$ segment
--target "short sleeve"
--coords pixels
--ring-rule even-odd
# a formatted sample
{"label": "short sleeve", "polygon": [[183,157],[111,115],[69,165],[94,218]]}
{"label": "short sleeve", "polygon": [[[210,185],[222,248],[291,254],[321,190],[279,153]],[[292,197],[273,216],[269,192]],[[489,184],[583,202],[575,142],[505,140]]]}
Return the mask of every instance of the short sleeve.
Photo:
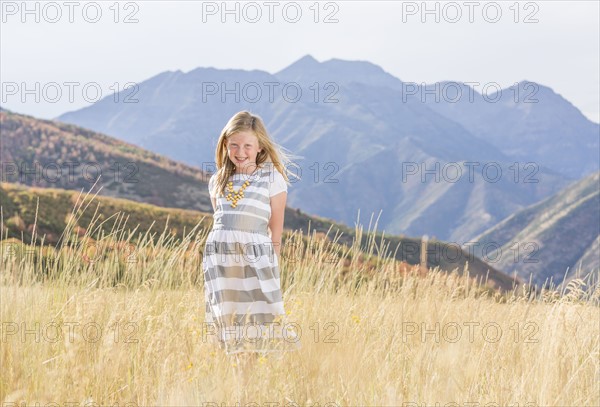
{"label": "short sleeve", "polygon": [[209,193],[210,197],[213,198],[215,197],[214,191],[215,177],[216,173],[210,177],[208,185]]}
{"label": "short sleeve", "polygon": [[282,174],[278,170],[274,169],[272,174],[274,175],[272,179],[270,179],[269,186],[269,198],[282,192],[287,192],[287,184]]}

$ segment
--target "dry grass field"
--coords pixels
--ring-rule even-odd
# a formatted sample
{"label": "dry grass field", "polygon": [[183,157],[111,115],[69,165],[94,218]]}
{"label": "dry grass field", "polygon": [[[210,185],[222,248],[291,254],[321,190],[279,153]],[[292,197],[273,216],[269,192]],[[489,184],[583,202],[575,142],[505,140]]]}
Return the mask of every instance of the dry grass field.
{"label": "dry grass field", "polygon": [[246,360],[228,356],[211,342],[205,326],[201,258],[206,229],[192,230],[183,242],[175,244],[166,235],[156,244],[144,239],[131,244],[118,243],[117,236],[96,237],[95,245],[86,244],[86,235],[73,244],[47,249],[4,241],[1,248],[0,315],[1,322],[0,397],[4,406],[30,405],[209,406],[242,405],[259,406],[600,406],[600,289],[585,279],[574,279],[566,290],[547,290],[538,295],[527,294],[523,286],[505,294],[491,294],[467,278],[463,269],[448,273],[437,270],[399,272],[398,261],[381,256],[375,272],[368,272],[357,247],[348,247],[342,258],[328,256],[329,242],[312,234],[307,245],[301,244],[303,236],[294,233],[282,250],[281,267],[287,323],[300,334],[301,348],[278,358],[267,354]]}

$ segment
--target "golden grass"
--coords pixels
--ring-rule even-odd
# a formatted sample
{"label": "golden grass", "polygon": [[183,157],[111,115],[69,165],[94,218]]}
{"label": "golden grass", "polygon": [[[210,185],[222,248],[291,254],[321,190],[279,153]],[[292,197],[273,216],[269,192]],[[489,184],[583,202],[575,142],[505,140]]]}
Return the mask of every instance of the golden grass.
{"label": "golden grass", "polygon": [[[435,269],[422,276],[417,266],[409,273],[398,273],[398,262],[386,256],[375,256],[374,263],[365,260],[357,245],[344,249],[325,239],[293,233],[286,241],[281,258],[282,283],[288,322],[299,324],[302,348],[278,358],[268,355],[249,359],[241,370],[242,359],[227,356],[203,335],[204,303],[202,284],[201,255],[207,231],[197,228],[176,245],[166,232],[156,245],[149,239],[123,245],[129,235],[117,229],[113,236],[84,236],[72,246],[64,245],[53,250],[7,242],[0,246],[1,350],[0,400],[4,403],[83,405],[92,401],[100,405],[177,406],[233,406],[238,400],[249,405],[389,406],[456,405],[600,406],[600,288],[586,286],[587,279],[574,280],[564,292],[546,290],[536,297],[522,287],[503,295],[494,294],[455,272],[448,274]],[[65,234],[77,236],[68,224]],[[358,242],[363,231],[360,226],[357,230]]]}

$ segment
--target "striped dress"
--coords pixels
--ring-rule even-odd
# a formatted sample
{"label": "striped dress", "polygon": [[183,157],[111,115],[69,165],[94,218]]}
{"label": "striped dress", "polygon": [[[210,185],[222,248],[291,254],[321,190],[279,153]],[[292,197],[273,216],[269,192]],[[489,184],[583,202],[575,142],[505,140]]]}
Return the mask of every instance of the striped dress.
{"label": "striped dress", "polygon": [[[206,309],[204,337],[212,338],[228,355],[241,352],[267,352],[295,350],[300,348],[299,326],[293,322],[286,321],[280,282],[279,262],[268,232],[268,224],[271,214],[270,197],[287,190],[287,186],[282,174],[269,163],[264,163],[252,175],[236,174],[230,177],[234,191],[238,191],[244,181],[249,180],[249,184],[235,208],[217,191],[216,208],[213,218],[213,229],[208,233],[203,259],[204,288]],[[214,197],[215,174],[209,180],[209,193]]]}

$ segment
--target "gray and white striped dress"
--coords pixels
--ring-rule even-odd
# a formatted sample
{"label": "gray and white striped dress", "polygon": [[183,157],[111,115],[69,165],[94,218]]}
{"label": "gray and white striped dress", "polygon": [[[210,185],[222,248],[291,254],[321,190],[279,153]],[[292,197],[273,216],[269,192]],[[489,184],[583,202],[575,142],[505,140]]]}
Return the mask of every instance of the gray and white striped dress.
{"label": "gray and white striped dress", "polygon": [[[204,334],[209,338],[213,338],[227,354],[242,352],[267,352],[293,350],[301,348],[298,327],[295,323],[286,321],[280,281],[279,261],[268,233],[268,223],[271,216],[270,197],[287,190],[287,186],[282,174],[270,163],[264,163],[251,175],[235,174],[228,179],[233,182],[233,187],[236,192],[246,180],[251,181],[235,208],[217,191],[216,208],[213,218],[213,228],[208,234],[203,257],[204,286],[206,310]],[[209,180],[210,197],[215,197],[214,185],[215,174]]]}

